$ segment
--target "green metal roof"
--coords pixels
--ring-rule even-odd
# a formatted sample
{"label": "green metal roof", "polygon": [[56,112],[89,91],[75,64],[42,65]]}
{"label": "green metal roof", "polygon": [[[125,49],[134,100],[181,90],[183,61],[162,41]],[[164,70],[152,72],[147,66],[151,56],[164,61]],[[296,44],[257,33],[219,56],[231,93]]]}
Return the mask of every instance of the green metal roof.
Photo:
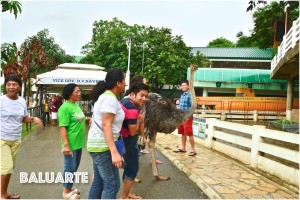
{"label": "green metal roof", "polygon": [[247,60],[264,60],[269,61],[267,60],[272,60],[272,48],[263,49],[255,48],[218,48],[198,47],[192,47],[192,52],[195,56],[197,51],[198,51],[203,54],[210,59],[226,59]]}
{"label": "green metal roof", "polygon": [[[253,83],[286,83],[286,81],[284,80],[280,80],[270,79],[270,76],[271,70],[248,69],[237,69],[217,68],[199,68],[196,72],[194,78],[195,81],[212,82],[222,82],[235,83],[239,82],[246,83],[250,82]],[[189,68],[188,70],[188,79],[189,77]]]}

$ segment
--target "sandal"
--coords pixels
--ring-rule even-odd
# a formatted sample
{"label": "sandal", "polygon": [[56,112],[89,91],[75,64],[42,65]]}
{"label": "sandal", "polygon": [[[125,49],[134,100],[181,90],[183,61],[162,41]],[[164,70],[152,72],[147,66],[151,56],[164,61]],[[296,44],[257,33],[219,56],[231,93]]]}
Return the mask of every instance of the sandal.
{"label": "sandal", "polygon": [[163,162],[159,160],[156,160],[156,164],[162,164]]}
{"label": "sandal", "polygon": [[191,152],[187,155],[190,156],[194,156],[198,154],[195,152]]}
{"label": "sandal", "polygon": [[134,183],[142,183],[142,181],[140,179],[136,178],[134,179]]}
{"label": "sandal", "polygon": [[80,194],[80,190],[76,188],[72,188],[72,192],[73,190],[76,194]]}
{"label": "sandal", "polygon": [[174,152],[176,152],[176,153],[180,152],[185,153],[186,151],[187,150],[178,149],[173,151]]}
{"label": "sandal", "polygon": [[71,190],[71,192],[67,194],[63,192],[62,197],[63,195],[63,199],[80,199],[80,195],[78,194],[73,190],[72,192]]}
{"label": "sandal", "polygon": [[18,194],[8,194],[6,198],[7,199],[20,199],[20,195]]}
{"label": "sandal", "polygon": [[128,199],[142,199],[141,196],[138,195],[133,193],[131,193],[128,195]]}

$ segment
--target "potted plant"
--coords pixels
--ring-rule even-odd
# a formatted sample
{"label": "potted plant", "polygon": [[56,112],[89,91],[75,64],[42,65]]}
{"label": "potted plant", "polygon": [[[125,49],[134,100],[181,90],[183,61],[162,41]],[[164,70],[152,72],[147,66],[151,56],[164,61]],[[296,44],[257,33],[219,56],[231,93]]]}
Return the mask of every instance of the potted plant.
{"label": "potted plant", "polygon": [[270,124],[274,127],[280,130],[286,131],[288,132],[299,133],[299,124],[295,122],[285,119],[279,119],[281,120],[276,120],[271,122]]}

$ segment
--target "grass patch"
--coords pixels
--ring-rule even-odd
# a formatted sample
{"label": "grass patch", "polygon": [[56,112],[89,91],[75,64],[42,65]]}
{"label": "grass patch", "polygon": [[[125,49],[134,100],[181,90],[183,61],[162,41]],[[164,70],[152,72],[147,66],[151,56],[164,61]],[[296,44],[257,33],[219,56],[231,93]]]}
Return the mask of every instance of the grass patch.
{"label": "grass patch", "polygon": [[32,123],[31,126],[31,131],[30,128],[30,124],[28,124],[28,131],[26,128],[26,123],[22,123],[22,130],[21,135],[22,139],[23,139],[29,135],[34,131],[36,130],[38,126],[36,125],[38,124]]}

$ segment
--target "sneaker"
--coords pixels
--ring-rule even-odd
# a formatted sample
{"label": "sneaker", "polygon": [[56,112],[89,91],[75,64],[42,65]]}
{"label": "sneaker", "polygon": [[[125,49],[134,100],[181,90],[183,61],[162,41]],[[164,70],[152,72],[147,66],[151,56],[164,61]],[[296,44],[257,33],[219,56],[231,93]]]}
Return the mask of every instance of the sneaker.
{"label": "sneaker", "polygon": [[139,152],[146,154],[151,153],[146,149],[144,149]]}

